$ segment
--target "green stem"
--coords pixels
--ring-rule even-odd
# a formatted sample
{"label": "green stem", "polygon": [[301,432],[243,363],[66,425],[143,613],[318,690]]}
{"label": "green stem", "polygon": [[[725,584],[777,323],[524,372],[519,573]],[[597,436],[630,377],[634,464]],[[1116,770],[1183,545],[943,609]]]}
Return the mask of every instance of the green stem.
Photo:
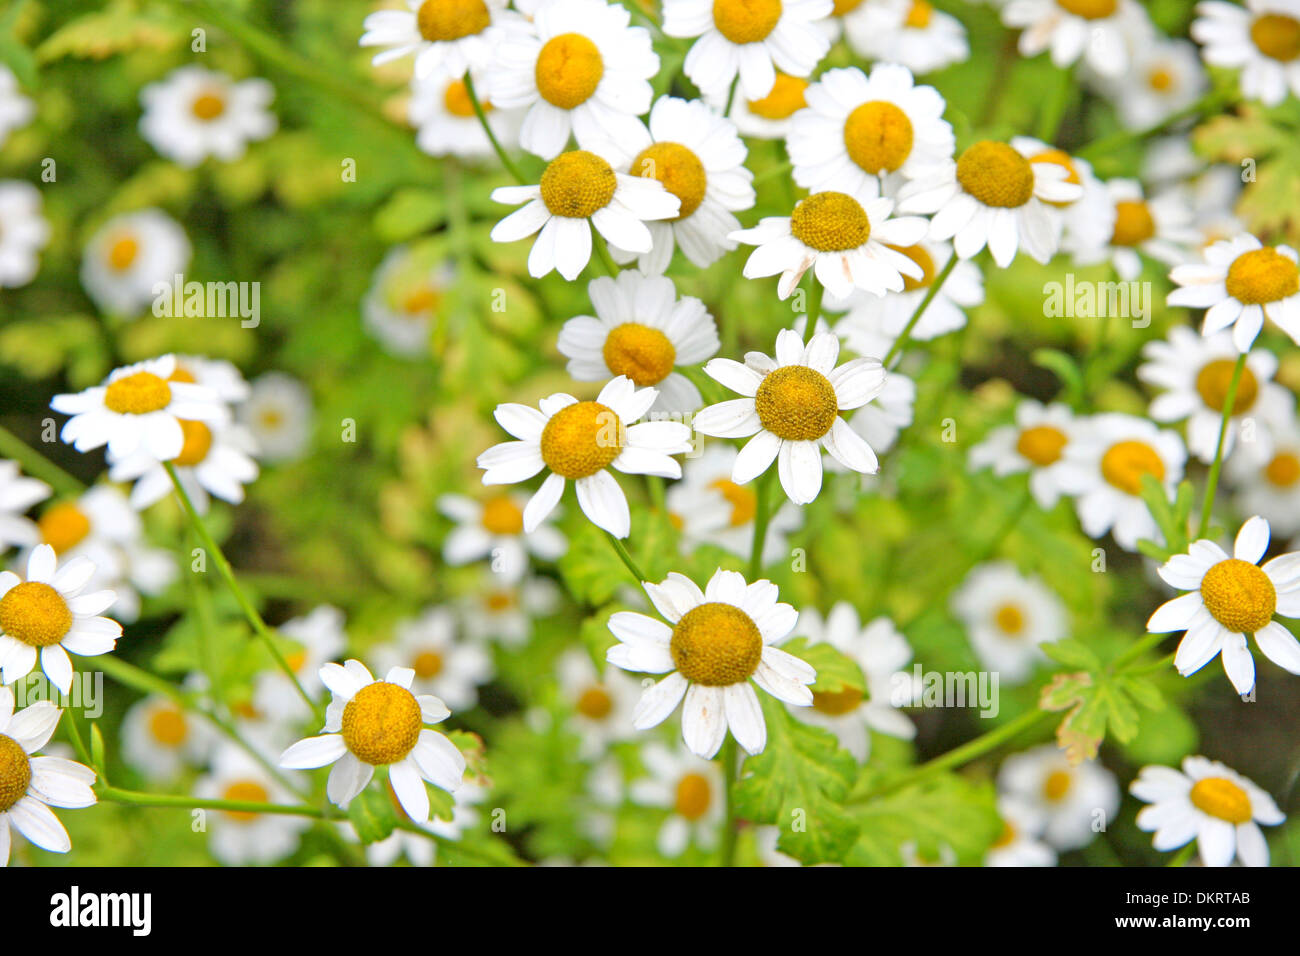
{"label": "green stem", "polygon": [[640,570],[621,540],[606,530],[605,534],[614,550],[624,565],[634,577],[637,587],[641,589],[643,582],[650,580]]}
{"label": "green stem", "polygon": [[756,490],[756,509],[749,567],[749,582],[752,583],[757,580],[762,572],[762,558],[771,515],[772,483],[777,470],[775,462],[759,480]]}
{"label": "green stem", "polygon": [[110,786],[102,786],[96,789],[100,800],[140,807],[164,807],[194,809],[208,809],[248,813],[303,816],[319,819],[346,819],[345,815],[309,805],[271,803],[217,799],[204,799],[184,794],[155,794],[121,789]]}
{"label": "green stem", "polygon": [[1216,91],[1212,90],[1195,103],[1172,114],[1160,122],[1143,130],[1122,132],[1097,140],[1077,152],[1077,157],[1091,160],[1114,152],[1132,143],[1141,142],[1169,131],[1186,120],[1208,115],[1230,106],[1237,94],[1227,89]]}
{"label": "green stem", "polygon": [[931,283],[925,296],[900,334],[891,346],[881,364],[888,368],[891,362],[901,351],[910,339],[911,333],[959,261],[954,251],[945,266]]}
{"label": "green stem", "polygon": [[660,476],[656,475],[649,475],[647,478],[651,499],[656,510],[665,515],[669,514],[666,502],[666,496],[664,479]]}
{"label": "green stem", "polygon": [[0,427],[0,455],[17,461],[28,475],[44,481],[61,494],[70,497],[77,497],[85,491],[84,484],[53,463],[38,451],[28,445],[7,429]]}
{"label": "green stem", "polygon": [[724,793],[726,817],[721,846],[720,867],[734,867],[738,834],[735,800],[735,786],[739,772],[739,765],[735,737],[728,735],[721,752],[720,757],[724,781]]}
{"label": "green stem", "polygon": [[1128,664],[1150,650],[1155,648],[1170,635],[1166,633],[1150,633],[1137,640],[1113,660],[1109,666],[1109,672],[1113,674],[1126,668]]}
{"label": "green stem", "polygon": [[612,277],[617,277],[620,273],[621,269],[613,259],[604,237],[597,233],[593,224],[591,228],[592,234],[592,245],[605,270]]}
{"label": "green stem", "polygon": [[486,114],[477,95],[470,72],[466,72],[464,79],[465,88],[472,107],[477,118],[489,141],[505,169],[516,182],[521,185],[526,184],[526,180],[506,152],[489,124]]}
{"label": "green stem", "polygon": [[1245,367],[1247,356],[1244,352],[1238,357],[1226,395],[1222,413],[1221,425],[1218,437],[1215,456],[1210,469],[1201,513],[1200,524],[1197,537],[1204,538],[1209,528],[1212,515],[1214,499],[1222,466],[1224,445],[1239,387]]}
{"label": "green stem", "polygon": [[1195,840],[1191,840],[1176,853],[1165,866],[1170,867],[1183,867],[1188,865],[1196,848],[1197,844]]}
{"label": "green stem", "polygon": [[807,302],[805,337],[810,339],[815,331],[815,324],[820,315],[824,292],[824,288],[813,276],[810,286]]}
{"label": "green stem", "polygon": [[785,175],[793,170],[793,164],[788,161],[784,161],[768,168],[754,177],[753,184],[756,187],[774,178]]}
{"label": "green stem", "polygon": [[91,755],[76,725],[72,708],[68,707],[64,713],[67,719],[68,735],[80,760],[85,766],[96,769]]}
{"label": "green stem", "polygon": [[722,114],[723,117],[730,117],[736,93],[739,83],[739,73],[737,73],[730,86],[726,103],[725,108]]}

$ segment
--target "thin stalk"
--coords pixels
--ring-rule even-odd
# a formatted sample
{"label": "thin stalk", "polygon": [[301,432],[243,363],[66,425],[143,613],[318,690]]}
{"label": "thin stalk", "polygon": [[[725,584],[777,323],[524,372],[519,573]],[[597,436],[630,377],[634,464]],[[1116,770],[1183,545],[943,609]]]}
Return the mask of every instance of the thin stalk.
{"label": "thin stalk", "polygon": [[882,364],[887,368],[895,357],[900,353],[910,339],[912,332],[932,301],[959,261],[955,251],[950,256],[948,262],[932,282],[925,296],[900,334],[894,342],[882,360]]}
{"label": "thin stalk", "polygon": [[724,792],[726,819],[721,844],[720,867],[734,867],[738,834],[735,801],[735,788],[739,771],[736,742],[733,736],[728,735],[720,755],[724,781]]}
{"label": "thin stalk", "polygon": [[620,274],[621,268],[613,259],[604,237],[597,233],[593,225],[591,226],[592,234],[592,245],[605,270],[612,277],[616,277]]}
{"label": "thin stalk", "polygon": [[526,181],[517,167],[507,154],[487,120],[486,114],[477,95],[470,72],[466,72],[464,79],[465,88],[472,107],[481,126],[504,168],[518,184],[525,185]]}
{"label": "thin stalk", "polygon": [[44,481],[62,495],[76,498],[86,490],[84,484],[52,462],[41,453],[24,442],[7,429],[0,427],[0,455],[18,462],[27,475]]}
{"label": "thin stalk", "polygon": [[1077,152],[1078,157],[1090,160],[1111,153],[1133,143],[1141,142],[1169,131],[1186,120],[1209,115],[1229,106],[1235,98],[1236,93],[1225,90],[1209,92],[1199,100],[1182,110],[1175,112],[1158,123],[1139,131],[1125,131],[1097,140]]}
{"label": "thin stalk", "polygon": [[649,580],[640,570],[621,540],[606,530],[605,534],[614,550],[624,565],[633,576],[638,588],[642,587],[642,583]]}
{"label": "thin stalk", "polygon": [[1197,537],[1202,538],[1206,535],[1211,521],[1214,499],[1222,466],[1224,446],[1238,391],[1245,367],[1247,356],[1244,352],[1239,356],[1232,375],[1225,399],[1215,456],[1210,469],[1201,513],[1200,524]]}
{"label": "thin stalk", "polygon": [[756,509],[749,567],[749,579],[751,583],[758,579],[762,571],[762,558],[770,519],[773,477],[776,471],[775,462],[759,480],[756,490]]}

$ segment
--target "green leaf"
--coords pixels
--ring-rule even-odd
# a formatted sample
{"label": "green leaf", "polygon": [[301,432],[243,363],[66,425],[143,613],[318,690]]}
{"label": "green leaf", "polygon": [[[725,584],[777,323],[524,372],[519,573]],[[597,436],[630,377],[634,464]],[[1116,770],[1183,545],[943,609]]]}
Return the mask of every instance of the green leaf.
{"label": "green leaf", "polygon": [[1001,831],[1001,821],[996,809],[994,787],[989,782],[973,783],[951,773],[868,802],[853,813],[860,826],[858,839],[844,861],[848,865],[879,866],[903,864],[903,845],[911,844],[917,857],[924,861],[937,861],[953,856],[959,864],[977,865]]}
{"label": "green leaf", "polygon": [[[577,599],[593,606],[605,605],[621,588],[636,585],[632,577],[615,552],[605,532],[585,520],[572,531],[569,550],[559,561],[559,568],[570,593]],[[650,581],[657,582],[664,579],[676,560],[676,533],[667,517],[649,508],[632,508],[631,535],[623,541],[637,565]]]}
{"label": "green leaf", "polygon": [[1061,380],[1065,388],[1067,399],[1072,404],[1084,394],[1085,387],[1083,373],[1073,357],[1059,350],[1048,348],[1041,348],[1034,351],[1031,358],[1035,363],[1055,373]]}
{"label": "green leaf", "polygon": [[1044,688],[1040,697],[1040,708],[1050,711],[1068,711],[1058,728],[1057,740],[1070,762],[1076,764],[1096,757],[1098,750],[1108,733],[1122,744],[1132,741],[1138,732],[1138,706],[1153,710],[1163,707],[1164,703],[1157,689],[1149,680],[1128,676],[1110,677],[1104,674],[1060,673]]}
{"label": "green leaf", "polygon": [[398,822],[396,809],[385,788],[377,787],[368,787],[349,803],[348,815],[363,845],[385,840],[394,830]]}
{"label": "green leaf", "polygon": [[106,764],[104,740],[98,722],[90,722],[90,753],[93,766],[102,774]]}
{"label": "green leaf", "polygon": [[815,669],[817,678],[811,689],[819,693],[840,693],[847,690],[855,690],[867,697],[867,683],[860,667],[856,662],[830,644],[824,642],[810,643],[809,639],[801,637],[789,641],[782,645],[781,649],[803,660]]}
{"label": "green leaf", "polygon": [[1101,668],[1101,662],[1097,655],[1089,648],[1078,640],[1068,639],[1041,645],[1041,648],[1046,655],[1064,666],[1078,668],[1091,672],[1095,672]]}
{"label": "green leaf", "polygon": [[415,187],[409,187],[397,191],[393,196],[375,215],[375,231],[384,242],[393,243],[404,241],[429,230],[441,222],[445,214],[443,195],[437,191]]}

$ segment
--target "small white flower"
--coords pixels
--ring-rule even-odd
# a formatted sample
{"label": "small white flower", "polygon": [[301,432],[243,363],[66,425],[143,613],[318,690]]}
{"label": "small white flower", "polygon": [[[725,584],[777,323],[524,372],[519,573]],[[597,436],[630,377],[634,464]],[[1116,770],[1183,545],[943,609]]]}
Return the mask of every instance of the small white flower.
{"label": "small white flower", "polygon": [[608,667],[603,675],[598,673],[589,654],[583,649],[572,649],[562,654],[557,664],[561,695],[574,710],[568,725],[580,736],[580,755],[583,759],[594,760],[604,755],[611,744],[632,738],[635,732],[632,723],[632,715],[641,691],[640,685],[628,675]]}
{"label": "small white flower", "polygon": [[374,56],[372,64],[378,66],[415,53],[414,69],[417,80],[424,80],[438,73],[459,80],[470,68],[485,68],[491,63],[496,31],[492,25],[515,15],[506,12],[507,0],[407,0],[407,10],[381,10],[368,14],[363,23],[364,32],[359,42],[362,47],[388,47]]}
{"label": "small white flower", "polygon": [[1270,106],[1280,104],[1290,94],[1300,97],[1300,5],[1294,0],[1246,0],[1246,6],[1216,0],[1196,4],[1198,17],[1190,27],[1191,36],[1203,46],[1202,55],[1208,65],[1241,69],[1240,84],[1242,94]]}
{"label": "small white flower", "polygon": [[114,603],[115,593],[109,590],[81,593],[96,571],[91,560],[77,557],[60,568],[53,548],[43,544],[36,547],[27,563],[26,581],[12,571],[0,572],[0,665],[6,685],[28,675],[37,665],[38,654],[41,668],[52,683],[66,695],[72,686],[73,670],[67,651],[82,656],[97,656],[113,650],[122,632],[121,624],[100,615]]}
{"label": "small white flower", "polygon": [[1235,455],[1227,460],[1227,473],[1236,487],[1240,513],[1261,515],[1269,521],[1273,532],[1280,536],[1290,536],[1300,533],[1300,424],[1292,413],[1284,424],[1278,426],[1273,435],[1269,455],[1260,455],[1257,447],[1252,444],[1243,444]]}
{"label": "small white flower", "polygon": [[[860,0],[841,17],[848,45],[861,56],[873,60],[897,63],[919,75],[936,71],[967,60],[970,54],[965,27],[956,17],[937,9],[927,0]],[[849,5],[841,0],[836,9]]]}
{"label": "small white flower", "polygon": [[654,388],[637,389],[629,378],[621,375],[605,385],[595,401],[582,401],[560,392],[540,401],[540,410],[514,403],[500,404],[494,415],[499,424],[518,440],[499,444],[480,455],[476,464],[484,470],[484,485],[511,484],[527,480],[545,468],[550,473],[524,509],[524,531],[531,534],[558,503],[569,479],[574,482],[580,507],[594,524],[620,538],[627,537],[631,528],[627,499],[608,468],[628,474],[649,474],[678,479],[682,467],[670,457],[690,449],[690,427],[670,420],[634,424],[647,413],[659,394]]}
{"label": "small white flower", "polygon": [[1017,798],[1045,819],[1043,839],[1055,849],[1062,852],[1077,849],[1091,842],[1098,832],[1097,823],[1109,825],[1113,821],[1120,802],[1120,792],[1115,776],[1095,759],[1073,766],[1054,744],[1046,744],[1007,758],[1000,769],[997,782],[1000,793]]}
{"label": "small white flower", "polygon": [[104,312],[116,315],[133,315],[154,301],[154,285],[161,283],[172,284],[176,275],[184,272],[190,261],[192,249],[183,227],[160,209],[147,209],[137,212],[115,216],[98,229],[88,242],[82,257],[81,281],[88,294]]}
{"label": "small white flower", "polygon": [[35,107],[31,100],[22,94],[15,76],[8,66],[0,64],[0,147],[2,147],[12,131],[28,124],[35,115]]}
{"label": "small white flower", "polygon": [[1185,40],[1171,40],[1158,35],[1152,35],[1133,45],[1133,61],[1128,75],[1105,79],[1100,85],[1102,90],[1116,101],[1121,120],[1127,129],[1143,130],[1157,125],[1171,115],[1192,105],[1205,91],[1207,79],[1195,45]]}
{"label": "small white flower", "polygon": [[432,694],[457,710],[470,709],[477,703],[479,686],[490,680],[495,674],[491,657],[480,642],[457,640],[455,616],[447,607],[430,607],[417,617],[400,621],[395,628],[395,642],[373,647],[372,655],[380,669],[403,667],[413,671],[412,692],[419,694]]}
{"label": "small white flower", "polygon": [[1221,654],[1226,674],[1239,694],[1248,694],[1255,683],[1256,669],[1247,641],[1251,634],[1263,655],[1293,674],[1300,674],[1300,641],[1274,617],[1300,618],[1300,552],[1283,554],[1258,567],[1268,548],[1271,534],[1268,522],[1256,515],[1244,523],[1238,532],[1231,557],[1208,538],[1193,542],[1186,553],[1173,556],[1158,572],[1166,583],[1187,593],[1160,606],[1147,623],[1150,634],[1186,630],[1173,661],[1180,674],[1187,677]]}
{"label": "small white flower", "polygon": [[314,412],[311,395],[307,387],[295,378],[280,372],[267,372],[252,383],[247,399],[239,410],[239,419],[252,432],[259,459],[276,462],[294,460],[302,457],[310,443]]}
{"label": "small white flower", "polygon": [[[210,506],[210,495],[235,505],[244,500],[244,486],[257,478],[259,469],[252,457],[255,447],[251,434],[244,426],[237,424],[207,426],[202,422],[181,421],[185,439],[181,452],[170,462],[198,514],[206,514]],[[114,461],[109,472],[110,481],[135,482],[130,499],[132,507],[143,510],[172,493],[174,486],[166,468],[146,452],[140,451],[134,455]]]}
{"label": "small white flower", "polygon": [[194,167],[211,155],[228,163],[244,156],[249,142],[267,139],[278,127],[277,119],[267,108],[275,94],[269,81],[257,78],[236,82],[226,74],[195,66],[184,66],[173,71],[162,81],[146,86],[140,93],[144,112],[140,121],[140,134],[162,155],[184,167]]}
{"label": "small white flower", "polygon": [[529,555],[543,561],[555,561],[567,551],[568,543],[561,531],[545,522],[530,532],[524,533],[523,516],[527,501],[525,496],[499,492],[482,501],[458,495],[443,495],[438,502],[439,509],[456,523],[456,528],[444,539],[443,556],[448,565],[461,565],[490,558],[492,571],[508,582],[518,582],[529,569]]}
{"label": "small white flower", "polygon": [[0,555],[12,546],[25,547],[33,546],[41,540],[38,525],[24,514],[35,505],[49,498],[53,489],[43,481],[22,475],[17,461],[0,459]]}
{"label": "small white flower", "polygon": [[[227,866],[248,866],[274,863],[292,854],[298,847],[302,833],[313,825],[310,819],[292,814],[258,813],[236,811],[208,811],[209,850],[215,859]],[[195,794],[198,798],[267,804],[291,804],[296,802],[294,796],[269,774],[262,765],[241,748],[228,744],[219,749],[213,760],[211,770],[195,783]]]}
{"label": "small white flower", "polygon": [[557,584],[549,578],[529,575],[516,583],[505,582],[497,575],[485,570],[480,584],[461,601],[461,616],[464,633],[470,640],[499,642],[504,647],[516,649],[525,645],[532,636],[535,619],[543,619],[555,614],[560,604],[561,593]]}
{"label": "small white flower", "polygon": [[423,728],[424,723],[438,723],[451,715],[447,707],[433,695],[413,695],[409,688],[415,672],[406,668],[391,668],[383,681],[377,681],[361,662],[351,658],[345,665],[328,664],[320,669],[320,679],[333,693],[322,735],[301,740],[282,753],[279,765],[292,769],[310,769],[333,764],[327,784],[327,797],[336,805],[344,808],[370,783],[376,766],[387,766],[389,782],[405,814],[417,825],[429,821],[430,804],[425,780],[451,793],[460,786],[467,763],[458,748],[443,734]]}
{"label": "small white flower", "polygon": [[628,790],[632,801],[639,805],[670,810],[658,833],[656,845],[661,855],[670,859],[680,857],[692,844],[706,851],[716,847],[721,826],[725,817],[724,774],[715,762],[701,759],[682,748],[671,750],[658,742],[651,742],[641,749],[641,760],[649,776],[633,780]]}
{"label": "small white flower", "polygon": [[210,725],[186,711],[170,698],[160,695],[150,695],[136,702],[124,714],[121,729],[122,751],[124,759],[151,783],[164,785],[174,782],[186,767],[203,765],[212,747],[214,732]]}
{"label": "small white flower", "polygon": [[41,192],[29,182],[15,180],[0,180],[0,288],[23,286],[32,281],[39,268],[38,252],[48,244],[50,229],[42,211],[43,202]]}
{"label": "small white flower", "polygon": [[1129,70],[1128,36],[1134,29],[1135,23],[1145,22],[1146,12],[1132,0],[1010,0],[1002,8],[1002,21],[1007,27],[1023,29],[1019,39],[1019,52],[1026,57],[1034,57],[1050,48],[1053,65],[1063,69],[1082,59],[1091,69],[1104,76],[1118,76]]}
{"label": "small white flower", "polygon": [[1244,866],[1261,867],[1269,864],[1268,845],[1259,825],[1272,826],[1284,823],[1285,816],[1271,796],[1251,781],[1219,762],[1200,756],[1187,756],[1182,762],[1182,773],[1168,766],[1146,765],[1129,788],[1132,794],[1149,805],[1139,812],[1136,823],[1141,830],[1154,832],[1153,846],[1159,851],[1172,851],[1196,839],[1201,861],[1207,867],[1227,867],[1236,857]]}
{"label": "small white flower", "polygon": [[1039,506],[1045,509],[1053,508],[1062,494],[1061,475],[1064,465],[1064,451],[1079,428],[1069,408],[1059,402],[1044,406],[1032,399],[1024,399],[1017,405],[1014,424],[993,429],[984,440],[971,449],[969,460],[972,468],[992,467],[996,476],[1028,472],[1030,490]]}
{"label": "small white flower", "polygon": [[729,729],[746,753],[762,753],[766,743],[766,725],[752,681],[777,699],[800,706],[809,706],[814,698],[807,686],[817,679],[813,668],[800,659],[771,645],[792,633],[799,615],[789,604],[778,603],[778,588],[766,579],[748,585],[740,573],[718,569],[703,592],[689,578],[674,572],[661,584],[642,583],[659,613],[669,624],[635,612],[616,612],[609,620],[610,630],[620,642],[607,652],[608,662],[627,671],[669,675],[643,693],[632,720],[638,731],[659,725],[683,702],[682,737],[693,754],[708,759],[717,754]]}
{"label": "small white flower", "polygon": [[362,302],[362,316],[365,327],[394,355],[414,358],[429,355],[431,334],[437,317],[448,309],[447,294],[455,283],[456,273],[452,263],[426,246],[401,245],[390,250],[374,273],[371,285]]}
{"label": "small white flower", "polygon": [[[342,611],[330,605],[321,605],[306,615],[286,621],[277,628],[280,634],[301,645],[300,649],[285,655],[287,663],[305,692],[314,696],[321,688],[318,676],[321,666],[343,655],[347,642]],[[257,713],[280,720],[296,720],[303,716],[305,704],[293,683],[277,665],[256,675],[252,702]]]}
{"label": "small white flower", "polygon": [[952,610],[962,620],[976,654],[985,667],[1000,674],[1000,680],[1012,685],[1024,683],[1037,663],[1047,661],[1039,645],[1060,640],[1067,633],[1068,617],[1062,601],[1037,578],[1024,576],[1011,563],[995,562],[978,566],[971,571],[951,599]]}
{"label": "small white flower", "polygon": [[[768,95],[755,99],[749,99],[739,92],[733,99],[728,118],[743,136],[758,139],[785,139],[789,134],[792,116],[807,105],[805,94],[811,82],[806,78],[791,76],[778,70],[775,83]],[[709,106],[719,113],[726,109],[726,91],[715,97],[703,92],[702,97]]]}
{"label": "small white flower", "polygon": [[1006,794],[998,797],[998,811],[1003,823],[1002,832],[989,849],[983,865],[991,867],[1048,867],[1056,865],[1057,857],[1056,851],[1039,839],[1046,822],[1046,816],[1039,807],[1017,796]]}
{"label": "small white flower", "polygon": [[1187,261],[1199,236],[1193,224],[1192,209],[1178,192],[1168,191],[1149,199],[1145,198],[1141,185],[1136,180],[1114,179],[1106,182],[1105,187],[1114,212],[1112,232],[1099,246],[1089,249],[1082,235],[1072,235],[1066,245],[1079,265],[1089,265],[1109,259],[1119,278],[1127,283],[1136,280],[1142,272],[1142,254],[1166,265],[1176,265]]}
{"label": "small white flower", "polygon": [[[495,151],[474,110],[464,78],[451,78],[438,72],[424,79],[414,80],[408,111],[410,122],[417,127],[416,142],[420,149],[435,157],[454,156],[471,161],[494,156]],[[518,143],[524,113],[518,109],[500,109],[490,101],[480,98],[480,105],[484,112],[489,126],[503,148],[508,149]],[[483,73],[471,69],[470,74],[477,90],[486,86]]]}

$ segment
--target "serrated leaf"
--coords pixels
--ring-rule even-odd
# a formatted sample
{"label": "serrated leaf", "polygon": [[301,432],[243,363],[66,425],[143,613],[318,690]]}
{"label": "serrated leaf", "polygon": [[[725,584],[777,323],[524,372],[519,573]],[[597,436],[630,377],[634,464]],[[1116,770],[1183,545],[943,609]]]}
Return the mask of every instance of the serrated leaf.
{"label": "serrated leaf", "polygon": [[910,843],[918,857],[926,860],[940,860],[951,854],[961,864],[978,864],[1001,830],[1001,821],[996,809],[994,787],[989,783],[976,783],[948,774],[867,802],[853,813],[860,826],[858,838],[844,862],[849,865],[896,866],[904,863],[902,847]]}
{"label": "serrated leaf", "polygon": [[1099,670],[1101,666],[1101,661],[1095,653],[1080,641],[1073,639],[1069,639],[1039,645],[1046,655],[1064,666],[1078,668],[1091,672]]}
{"label": "serrated leaf", "polygon": [[800,637],[784,643],[781,649],[803,660],[816,670],[816,681],[810,688],[817,693],[839,693],[849,690],[858,691],[866,697],[868,690],[866,680],[859,665],[852,659],[827,642],[811,643],[808,638]]}

